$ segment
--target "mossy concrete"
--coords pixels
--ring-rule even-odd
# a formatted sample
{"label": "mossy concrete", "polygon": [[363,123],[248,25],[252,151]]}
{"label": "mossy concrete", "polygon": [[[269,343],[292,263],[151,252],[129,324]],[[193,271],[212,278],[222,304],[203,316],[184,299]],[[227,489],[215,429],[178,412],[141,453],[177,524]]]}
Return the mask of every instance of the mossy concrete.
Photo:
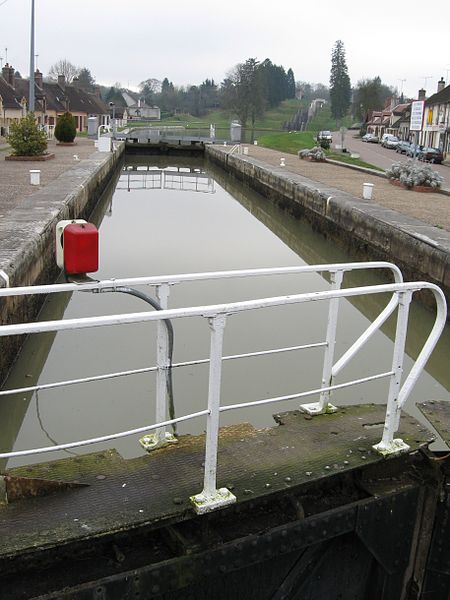
{"label": "mossy concrete", "polygon": [[[189,497],[202,492],[205,436],[182,436],[178,443],[131,460],[123,460],[114,450],[14,469],[7,473],[14,477],[26,477],[82,483],[88,486],[58,492],[46,497],[23,499],[0,508],[0,560],[52,548],[72,542],[108,536],[139,527],[156,528],[193,518],[195,514]],[[222,428],[220,433],[217,488],[226,487],[236,496],[238,505],[312,484],[325,485],[330,478],[379,464],[385,464],[385,459],[372,450],[372,446],[380,440],[386,407],[381,405],[361,405],[342,408],[336,413],[310,417],[298,411],[275,414],[276,426],[259,431],[246,424]],[[413,418],[405,415],[401,420],[398,435],[410,446],[412,454],[433,440],[433,436]]]}

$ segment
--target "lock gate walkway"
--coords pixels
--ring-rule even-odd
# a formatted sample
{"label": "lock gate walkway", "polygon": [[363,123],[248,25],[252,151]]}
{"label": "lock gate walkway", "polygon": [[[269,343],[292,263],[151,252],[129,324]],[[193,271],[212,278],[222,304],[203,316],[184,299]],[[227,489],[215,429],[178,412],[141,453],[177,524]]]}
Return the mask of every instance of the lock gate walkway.
{"label": "lock gate walkway", "polygon": [[[2,482],[13,491],[11,503],[0,507],[0,571],[2,575],[2,592],[10,600],[22,598],[178,598],[175,592],[200,583],[205,574],[222,576],[271,556],[287,556],[294,548],[327,542],[355,532],[364,540],[376,524],[379,550],[385,546],[389,579],[402,586],[406,568],[420,571],[414,575],[422,580],[425,572],[424,561],[430,545],[434,508],[429,506],[443,480],[417,450],[426,448],[434,436],[411,416],[403,415],[398,433],[411,446],[408,454],[385,460],[370,448],[379,438],[386,411],[384,405],[364,405],[341,408],[337,413],[313,417],[297,411],[275,414],[276,426],[259,432],[246,424],[222,428],[219,443],[219,483],[234,491],[238,503],[206,516],[196,516],[188,500],[201,486],[205,436],[182,436],[177,444],[131,460],[123,460],[114,450],[9,470]],[[444,429],[450,426],[450,410],[438,403],[425,407],[429,414],[435,414]],[[42,480],[72,484],[65,489],[46,489]],[[428,524],[421,523],[423,510],[430,511]],[[373,505],[375,512],[367,532],[366,522]],[[394,541],[399,554],[386,551]],[[235,597],[217,590],[217,598]],[[420,530],[425,549],[415,538]],[[272,598],[249,594],[246,598]],[[377,598],[397,598],[401,596],[381,595]],[[262,541],[270,529],[269,541]],[[380,513],[387,521],[380,524]],[[386,517],[386,509],[395,521]]]}

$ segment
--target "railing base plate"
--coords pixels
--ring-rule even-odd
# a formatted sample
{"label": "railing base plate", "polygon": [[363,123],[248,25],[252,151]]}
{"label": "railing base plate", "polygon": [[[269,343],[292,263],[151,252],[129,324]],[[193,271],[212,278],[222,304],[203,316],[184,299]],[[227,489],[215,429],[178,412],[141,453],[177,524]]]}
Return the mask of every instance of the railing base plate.
{"label": "railing base plate", "polygon": [[158,438],[157,434],[148,434],[139,439],[140,445],[148,452],[161,448],[168,444],[173,444],[178,442],[178,439],[172,434],[166,431],[164,437],[162,440]]}
{"label": "railing base plate", "polygon": [[338,411],[338,407],[335,406],[330,403],[325,404],[323,408],[320,407],[320,402],[312,403],[303,404],[299,406],[299,410],[312,416],[322,414],[329,414],[334,413]]}
{"label": "railing base plate", "polygon": [[234,503],[237,501],[237,497],[226,488],[221,488],[212,495],[208,495],[203,492],[199,494],[190,497],[190,500],[194,507],[195,512],[200,515],[207,513]]}
{"label": "railing base plate", "polygon": [[383,456],[391,456],[396,455],[410,451],[410,446],[401,439],[397,438],[398,439],[393,439],[391,443],[387,444],[380,442],[372,446],[374,450]]}

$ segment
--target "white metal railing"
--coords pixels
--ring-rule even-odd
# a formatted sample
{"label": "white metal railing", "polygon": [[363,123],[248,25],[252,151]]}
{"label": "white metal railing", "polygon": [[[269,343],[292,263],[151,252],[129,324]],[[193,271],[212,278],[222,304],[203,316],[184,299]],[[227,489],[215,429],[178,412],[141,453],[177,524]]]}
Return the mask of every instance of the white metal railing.
{"label": "white metal railing", "polygon": [[45,131],[47,135],[47,139],[49,140],[53,140],[54,139],[54,135],[55,125],[45,125]]}
{"label": "white metal railing", "polygon": [[231,155],[235,153],[237,154],[241,154],[242,151],[241,146],[239,143],[238,144],[234,144],[227,153],[229,155]]}
{"label": "white metal railing", "polygon": [[[390,379],[386,415],[382,441],[373,447],[382,454],[390,454],[407,450],[408,446],[393,436],[398,429],[401,410],[432,351],[446,322],[446,301],[442,292],[436,285],[425,282],[403,283],[401,272],[394,264],[382,262],[366,262],[201,273],[94,281],[82,284],[72,283],[0,289],[0,297],[77,291],[108,292],[123,286],[148,285],[156,287],[156,296],[162,310],[154,312],[144,312],[0,326],[0,336],[67,330],[157,321],[157,364],[153,367],[111,373],[84,378],[0,391],[1,396],[156,371],[156,416],[153,424],[122,432],[41,448],[0,453],[0,458],[11,458],[68,449],[116,439],[131,435],[155,431],[151,440],[153,447],[165,444],[170,436],[165,428],[180,422],[203,416],[207,419],[204,481],[203,492],[191,498],[198,513],[203,513],[236,500],[226,488],[218,490],[216,484],[217,456],[220,412],[319,395],[318,402],[301,405],[302,410],[315,414],[337,410],[330,402],[332,391],[381,379]],[[324,347],[324,357],[321,386],[314,389],[277,397],[224,406],[219,405],[222,361],[318,347]],[[325,341],[284,348],[223,357],[222,351],[223,337],[228,315],[277,306],[308,303],[315,301],[329,301],[327,332]],[[204,410],[172,419],[167,419],[166,380],[169,364],[167,331],[164,324],[164,320],[198,317],[208,320],[211,331],[210,358],[174,364],[172,368],[189,365],[209,363],[208,406]],[[214,305],[168,309],[169,287],[184,282],[308,273],[312,272],[330,273],[331,290]],[[388,305],[336,363],[334,357],[336,331],[340,299],[381,293],[393,294]],[[397,308],[398,312],[391,370],[335,385],[334,379]],[[435,323],[415,363],[403,384],[401,384],[409,308],[413,293],[422,289],[429,289],[435,295],[437,313]],[[344,272],[363,269],[390,269],[396,283],[341,289]]]}

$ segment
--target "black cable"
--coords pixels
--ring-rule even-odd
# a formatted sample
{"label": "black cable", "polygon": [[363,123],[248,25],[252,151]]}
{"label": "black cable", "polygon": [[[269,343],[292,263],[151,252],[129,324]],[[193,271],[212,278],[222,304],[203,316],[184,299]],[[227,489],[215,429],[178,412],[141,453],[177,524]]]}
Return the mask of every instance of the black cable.
{"label": "black cable", "polygon": [[[163,319],[167,330],[168,340],[168,375],[166,379],[166,385],[169,402],[169,415],[170,419],[175,419],[175,411],[173,389],[172,368],[172,364],[174,341],[174,333],[172,324],[169,319]],[[123,286],[118,286],[112,289],[108,288],[99,290],[93,290],[96,292],[119,292],[128,294],[134,296],[143,300],[149,304],[158,311],[164,310],[158,302],[149,296],[136,289]],[[172,426],[174,435],[176,435],[176,422]]]}

